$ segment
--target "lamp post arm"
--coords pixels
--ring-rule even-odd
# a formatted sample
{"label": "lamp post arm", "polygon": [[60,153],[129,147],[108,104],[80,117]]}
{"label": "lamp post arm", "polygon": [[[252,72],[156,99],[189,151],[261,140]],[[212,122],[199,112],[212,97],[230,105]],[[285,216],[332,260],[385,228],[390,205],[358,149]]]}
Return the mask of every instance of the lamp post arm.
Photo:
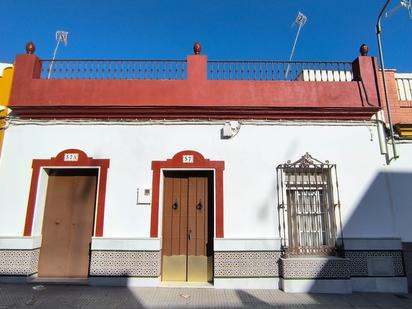
{"label": "lamp post arm", "polygon": [[381,72],[383,84],[385,100],[388,118],[388,121],[390,133],[390,138],[392,142],[393,154],[393,156],[396,160],[399,156],[396,148],[393,129],[391,115],[389,100],[386,81],[385,74],[385,69],[383,57],[383,52],[381,40],[381,18],[384,12],[389,4],[391,0],[387,0],[380,13],[377,20],[376,27],[377,40],[378,42],[379,57],[381,65]]}
{"label": "lamp post arm", "polygon": [[391,0],[387,0],[380,13],[377,20],[376,29],[376,33],[379,34],[380,34],[381,30],[381,26],[380,21],[381,23],[381,18],[384,12],[389,4]]}

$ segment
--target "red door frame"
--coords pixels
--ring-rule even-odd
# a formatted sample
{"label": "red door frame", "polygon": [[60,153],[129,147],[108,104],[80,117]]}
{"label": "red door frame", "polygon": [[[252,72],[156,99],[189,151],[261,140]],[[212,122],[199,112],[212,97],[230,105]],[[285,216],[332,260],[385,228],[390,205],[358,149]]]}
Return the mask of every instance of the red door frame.
{"label": "red door frame", "polygon": [[160,183],[161,169],[168,169],[191,170],[198,169],[213,169],[215,173],[215,214],[216,234],[216,238],[224,238],[223,205],[223,179],[224,161],[213,161],[204,158],[202,154],[192,150],[186,150],[176,153],[173,158],[165,161],[152,161],[153,178],[152,181],[152,194],[151,217],[150,237],[154,238],[158,238],[159,206]]}
{"label": "red door frame", "polygon": [[32,174],[25,223],[24,230],[24,236],[31,236],[36,201],[41,168],[47,167],[60,168],[77,167],[84,168],[86,167],[99,168],[98,180],[97,205],[94,236],[99,237],[103,236],[105,199],[107,178],[107,173],[110,163],[110,159],[93,159],[92,157],[88,157],[85,152],[77,149],[68,149],[60,152],[57,156],[50,159],[34,159],[32,165]]}

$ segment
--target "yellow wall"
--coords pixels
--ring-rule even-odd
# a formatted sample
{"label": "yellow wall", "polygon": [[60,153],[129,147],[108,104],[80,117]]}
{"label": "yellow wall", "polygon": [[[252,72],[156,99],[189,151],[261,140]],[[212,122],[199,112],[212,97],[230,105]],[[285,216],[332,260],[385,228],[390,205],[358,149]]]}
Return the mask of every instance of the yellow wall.
{"label": "yellow wall", "polygon": [[14,69],[14,68],[10,67],[4,69],[0,77],[0,154],[2,146],[3,142],[4,132],[5,121],[4,119],[7,115],[7,109],[3,109],[2,107],[8,106],[10,95],[11,88]]}

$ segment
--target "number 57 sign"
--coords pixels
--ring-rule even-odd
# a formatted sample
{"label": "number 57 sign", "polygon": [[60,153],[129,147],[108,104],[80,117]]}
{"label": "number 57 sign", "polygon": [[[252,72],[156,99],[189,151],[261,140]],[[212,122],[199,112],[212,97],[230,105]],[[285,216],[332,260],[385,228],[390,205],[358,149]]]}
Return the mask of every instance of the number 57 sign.
{"label": "number 57 sign", "polygon": [[182,158],[182,162],[185,163],[194,163],[194,156],[192,155],[183,155]]}

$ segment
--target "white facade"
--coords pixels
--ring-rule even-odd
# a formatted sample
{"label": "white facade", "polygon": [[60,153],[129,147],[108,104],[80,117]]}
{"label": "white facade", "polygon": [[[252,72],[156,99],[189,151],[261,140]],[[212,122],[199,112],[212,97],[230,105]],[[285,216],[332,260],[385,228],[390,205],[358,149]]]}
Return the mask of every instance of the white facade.
{"label": "white facade", "polygon": [[[352,225],[344,234],[348,237],[395,237],[400,236],[394,225],[388,220],[387,199],[368,197],[367,193],[379,173],[384,170],[384,157],[380,156],[374,125],[355,123],[349,125],[335,124],[267,123],[243,124],[238,135],[228,140],[219,138],[222,124],[205,123],[199,124],[142,124],[136,123],[132,125],[106,124],[71,125],[63,124],[40,125],[11,123],[8,129],[1,164],[2,175],[0,184],[9,193],[4,196],[4,205],[14,205],[3,213],[0,234],[18,235],[22,233],[30,183],[32,159],[50,159],[63,150],[73,148],[82,150],[90,157],[97,159],[110,159],[106,196],[106,208],[104,230],[104,237],[149,237],[150,205],[137,205],[136,189],[143,186],[150,187],[152,180],[151,162],[155,160],[167,160],[181,150],[195,150],[208,159],[225,161],[224,182],[225,238],[277,238],[276,166],[289,160],[298,160],[306,151],[321,160],[327,160],[337,165],[342,208],[343,225]],[[353,215],[361,206],[368,207],[371,202],[377,211],[373,212],[375,222],[379,222],[376,227],[364,228],[362,218],[355,225]],[[40,233],[40,226],[35,226],[36,235]],[[17,154],[13,149],[20,149]]]}
{"label": "white facade", "polygon": [[[22,120],[12,119],[9,124],[0,161],[0,186],[4,191],[0,207],[0,249],[11,249],[9,243],[21,248],[40,248],[42,219],[48,175],[43,171],[40,176],[31,237],[22,237],[24,228],[30,185],[33,159],[49,159],[66,149],[78,149],[95,159],[109,159],[105,205],[103,237],[93,239],[92,250],[161,250],[162,221],[159,217],[159,238],[150,238],[151,204],[137,204],[137,189],[152,187],[152,161],[169,159],[182,150],[193,150],[202,154],[206,159],[224,161],[225,167],[223,174],[224,238],[215,238],[213,250],[222,252],[261,251],[280,251],[280,238],[278,224],[276,166],[291,161],[296,161],[307,152],[317,159],[336,164],[338,177],[343,235],[346,250],[401,250],[401,241],[412,241],[412,231],[409,223],[412,213],[410,190],[412,186],[412,144],[401,144],[399,148],[400,158],[387,167],[385,157],[380,154],[376,125],[372,122],[242,121],[238,134],[228,140],[220,137],[225,121],[60,121]],[[255,287],[273,285],[277,278],[256,280],[236,278],[215,279],[215,287]],[[285,280],[283,284],[293,291],[302,291],[298,285],[290,287],[290,281]],[[346,281],[337,285],[343,286],[346,292],[351,290],[351,285]],[[402,282],[398,290],[404,290],[406,283]],[[307,283],[302,283],[305,290],[309,290]]]}

